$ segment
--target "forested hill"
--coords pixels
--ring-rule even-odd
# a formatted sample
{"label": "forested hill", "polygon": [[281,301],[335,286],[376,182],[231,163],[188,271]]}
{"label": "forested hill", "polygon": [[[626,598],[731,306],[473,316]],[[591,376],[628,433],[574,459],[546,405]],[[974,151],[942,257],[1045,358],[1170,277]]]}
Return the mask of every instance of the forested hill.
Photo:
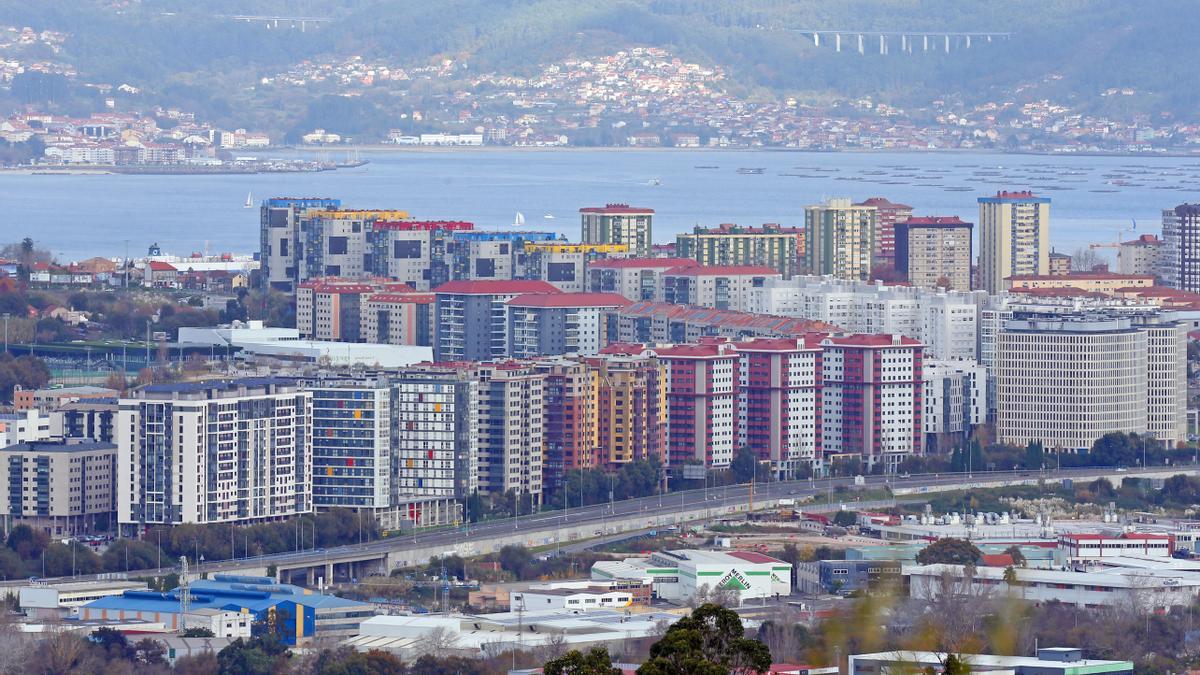
{"label": "forested hill", "polygon": [[[305,59],[358,54],[414,66],[445,55],[461,60],[474,72],[527,72],[563,56],[599,54],[634,45],[665,46],[684,58],[725,68],[732,85],[749,95],[852,96],[867,94],[899,101],[945,96],[988,101],[996,92],[1032,82],[1076,106],[1105,105],[1099,93],[1113,87],[1137,89],[1138,97],[1121,105],[1190,117],[1200,110],[1200,90],[1179,74],[1190,76],[1200,58],[1200,9],[1194,0],[633,0],[140,0],[0,0],[0,23],[69,32],[63,54],[88,81],[129,82],[161,96],[182,98],[198,107],[229,105],[232,90]],[[1010,32],[1011,40],[959,52],[880,56],[877,49],[837,53],[790,29]],[[303,33],[232,20],[233,15],[309,16],[330,19]]]}

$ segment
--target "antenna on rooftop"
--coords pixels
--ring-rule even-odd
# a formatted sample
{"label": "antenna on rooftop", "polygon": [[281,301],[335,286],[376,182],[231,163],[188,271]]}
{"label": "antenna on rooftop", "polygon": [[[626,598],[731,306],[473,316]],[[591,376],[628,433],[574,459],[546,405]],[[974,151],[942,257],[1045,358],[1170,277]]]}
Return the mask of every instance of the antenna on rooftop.
{"label": "antenna on rooftop", "polygon": [[181,630],[187,630],[186,621],[187,614],[190,608],[189,571],[188,561],[186,556],[180,556],[180,584],[179,588],[180,608],[180,620],[179,624]]}

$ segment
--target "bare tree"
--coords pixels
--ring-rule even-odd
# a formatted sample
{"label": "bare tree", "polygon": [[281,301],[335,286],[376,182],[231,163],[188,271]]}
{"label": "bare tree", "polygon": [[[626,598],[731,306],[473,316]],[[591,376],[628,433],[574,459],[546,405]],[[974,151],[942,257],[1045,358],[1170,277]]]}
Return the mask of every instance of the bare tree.
{"label": "bare tree", "polygon": [[455,632],[443,626],[439,626],[423,637],[420,649],[422,654],[428,654],[438,658],[444,656],[457,645],[459,637]]}
{"label": "bare tree", "polygon": [[547,635],[543,643],[534,649],[538,657],[543,663],[561,656],[566,652],[566,641],[565,634],[561,632],[555,632]]}

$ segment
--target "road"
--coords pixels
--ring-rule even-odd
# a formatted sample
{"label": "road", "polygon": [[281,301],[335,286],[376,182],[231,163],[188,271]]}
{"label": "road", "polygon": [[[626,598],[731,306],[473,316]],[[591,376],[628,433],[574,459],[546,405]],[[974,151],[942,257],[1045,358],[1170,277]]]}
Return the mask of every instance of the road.
{"label": "road", "polygon": [[[644,526],[626,529],[619,539],[636,530],[668,526],[672,522],[660,520],[685,511],[747,504],[749,496],[748,483],[680,492],[510,518],[470,524],[466,527],[443,529],[330,548],[295,551],[233,560],[205,562],[191,567],[192,574],[215,573],[246,568],[248,563],[258,566],[281,565],[286,566],[321,565],[338,556],[404,551],[442,546],[451,551],[458,544],[516,533],[551,533],[564,526],[595,525],[595,536],[609,535],[609,520],[626,520],[643,514],[647,519]],[[984,481],[1056,480],[1116,473],[1116,468],[1089,468],[1034,471],[952,473],[900,476],[867,476],[859,489],[883,488],[932,488]],[[837,494],[838,487],[855,487],[853,477],[755,484],[754,502],[785,498],[815,498],[814,502],[803,506],[810,511],[836,507],[840,503],[852,503],[854,493]],[[1119,475],[1135,477],[1141,473],[1196,473],[1197,467],[1189,466],[1176,468],[1152,467],[1145,471],[1131,469]],[[177,571],[175,566],[165,568],[129,571],[129,576],[155,576]],[[82,575],[44,581],[91,580],[102,579],[113,575]],[[0,582],[0,587],[26,584],[25,580]]]}

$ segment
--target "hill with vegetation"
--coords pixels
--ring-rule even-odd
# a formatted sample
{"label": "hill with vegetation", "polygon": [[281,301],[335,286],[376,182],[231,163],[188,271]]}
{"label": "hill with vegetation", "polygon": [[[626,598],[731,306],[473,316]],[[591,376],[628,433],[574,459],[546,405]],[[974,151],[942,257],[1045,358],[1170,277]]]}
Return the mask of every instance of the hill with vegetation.
{"label": "hill with vegetation", "polygon": [[[449,57],[462,64],[461,76],[490,72],[529,73],[562,57],[606,54],[629,46],[660,46],[687,60],[723,68],[735,93],[753,99],[791,96],[814,101],[867,95],[904,105],[944,98],[974,102],[996,100],[1017,90],[1062,101],[1085,110],[1113,115],[1149,113],[1188,118],[1200,107],[1200,92],[1181,77],[1200,59],[1200,13],[1192,0],[1158,0],[1149,3],[1105,0],[838,0],[613,0],[445,0],[421,3],[386,0],[179,0],[42,0],[0,0],[0,23],[68,32],[62,56],[78,69],[80,82],[129,83],[141,89],[144,100],[189,109],[216,121],[231,121],[253,111],[255,122],[278,129],[293,127],[306,111],[306,101],[261,99],[254,86],[262,79],[305,60],[358,55],[413,67]],[[814,46],[811,38],[796,29],[1007,32],[1011,39],[968,50],[906,54],[879,55],[876,44],[865,53]],[[234,15],[317,16],[329,20],[303,31],[234,20]],[[33,103],[56,87],[40,82],[9,94],[10,103]],[[94,105],[95,95],[78,87],[54,97],[81,106]],[[1110,88],[1135,89],[1136,96],[1101,97]]]}

